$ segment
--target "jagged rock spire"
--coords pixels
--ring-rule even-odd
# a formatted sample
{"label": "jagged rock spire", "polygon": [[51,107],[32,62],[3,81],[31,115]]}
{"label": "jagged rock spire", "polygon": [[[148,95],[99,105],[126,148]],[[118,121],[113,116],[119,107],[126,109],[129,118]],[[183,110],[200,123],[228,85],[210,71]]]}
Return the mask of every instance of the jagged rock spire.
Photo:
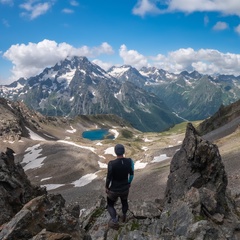
{"label": "jagged rock spire", "polygon": [[[172,160],[165,195],[166,202],[171,203],[183,197],[193,188],[198,189],[200,196],[202,208],[204,208],[212,214],[217,213],[225,214],[224,206],[226,205],[225,195],[227,184],[227,177],[223,163],[217,146],[201,138],[191,123],[188,123],[186,133],[186,135],[181,148],[174,156]],[[205,201],[210,198],[214,201],[210,207],[208,202]]]}

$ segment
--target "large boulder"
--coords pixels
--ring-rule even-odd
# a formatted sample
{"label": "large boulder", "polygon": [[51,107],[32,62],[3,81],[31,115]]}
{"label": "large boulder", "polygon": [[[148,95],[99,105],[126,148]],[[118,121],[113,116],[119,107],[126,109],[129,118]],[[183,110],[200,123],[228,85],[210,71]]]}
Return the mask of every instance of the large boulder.
{"label": "large boulder", "polygon": [[[34,239],[44,239],[43,236],[47,234],[47,235],[51,235],[64,236],[62,239],[83,239],[84,234],[81,230],[79,225],[78,218],[74,216],[64,207],[65,201],[61,195],[42,195],[31,200],[5,225],[0,233],[0,239],[7,239],[16,240],[18,239],[25,240],[33,238]],[[56,239],[60,239],[62,238],[54,238]],[[44,232],[47,231],[48,233]]]}
{"label": "large boulder", "polygon": [[232,197],[227,190],[227,177],[221,157],[217,146],[208,141],[201,138],[191,123],[187,125],[186,135],[181,148],[174,156],[171,162],[170,168],[170,172],[167,183],[164,202],[165,202],[163,211],[161,215],[160,223],[162,226],[162,234],[170,233],[174,236],[182,237],[184,239],[238,239],[239,235],[239,219],[237,210]]}

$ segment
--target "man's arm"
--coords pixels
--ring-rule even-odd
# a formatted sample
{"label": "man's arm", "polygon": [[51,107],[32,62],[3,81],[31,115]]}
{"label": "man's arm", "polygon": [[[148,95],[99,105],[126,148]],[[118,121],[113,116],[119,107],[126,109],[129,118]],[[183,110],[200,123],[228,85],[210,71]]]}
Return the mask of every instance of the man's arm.
{"label": "man's arm", "polygon": [[130,159],[131,163],[131,168],[130,169],[128,182],[130,185],[134,177],[134,163],[132,159]]}
{"label": "man's arm", "polygon": [[106,189],[109,189],[112,178],[112,167],[111,160],[108,164],[108,168],[106,180],[106,186],[105,184]]}

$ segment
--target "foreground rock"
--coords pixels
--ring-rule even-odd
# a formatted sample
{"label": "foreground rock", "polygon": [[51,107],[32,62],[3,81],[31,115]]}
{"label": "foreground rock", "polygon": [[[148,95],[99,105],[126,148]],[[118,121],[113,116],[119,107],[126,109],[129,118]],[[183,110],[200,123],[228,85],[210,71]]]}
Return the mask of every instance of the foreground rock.
{"label": "foreground rock", "polygon": [[161,215],[160,223],[164,234],[169,231],[172,236],[184,237],[184,239],[239,239],[240,235],[239,229],[240,225],[237,209],[234,200],[227,190],[227,176],[217,146],[201,138],[197,133],[191,124],[188,124],[186,136],[180,150],[175,155],[172,160],[170,168],[170,172],[167,184],[165,196],[165,203],[163,211]]}
{"label": "foreground rock", "polygon": [[32,186],[20,164],[15,165],[14,160],[13,152],[11,149],[7,149],[6,153],[1,153],[0,164],[0,209],[1,207],[0,216],[0,239],[22,240],[29,239],[82,239],[83,233],[79,226],[78,215],[79,217],[79,208],[77,213],[73,211],[71,212],[65,208],[65,201],[61,195],[48,195],[46,190],[43,188]]}
{"label": "foreground rock", "polygon": [[[81,206],[77,205],[65,208],[65,202],[61,195],[49,195],[44,189],[32,187],[22,169],[20,165],[15,165],[10,149],[2,155],[0,168],[0,194],[5,194],[0,205],[2,209],[6,203],[8,211],[1,215],[1,226],[0,239],[30,239],[35,240],[42,239],[70,239],[101,240],[111,239],[126,240],[130,239],[147,240],[186,240],[195,239],[200,240],[221,239],[235,240],[240,239],[240,214],[239,210],[240,200],[235,197],[233,198],[227,188],[227,176],[217,146],[201,138],[191,124],[188,124],[185,138],[181,148],[174,156],[172,160],[164,199],[157,199],[153,202],[129,202],[129,209],[126,223],[120,223],[120,229],[116,231],[108,228],[109,215],[106,209],[106,199],[102,196],[93,208],[80,211]],[[121,213],[121,203],[117,202],[116,207],[119,214]],[[5,199],[15,196],[9,205]]]}
{"label": "foreground rock", "polygon": [[15,165],[14,160],[14,155],[13,157],[14,151],[8,147],[6,153],[1,153],[0,160],[0,196],[1,194],[0,203],[0,225],[8,221],[29,201],[35,197],[42,195],[47,193],[46,190],[37,186],[32,186],[20,164]]}

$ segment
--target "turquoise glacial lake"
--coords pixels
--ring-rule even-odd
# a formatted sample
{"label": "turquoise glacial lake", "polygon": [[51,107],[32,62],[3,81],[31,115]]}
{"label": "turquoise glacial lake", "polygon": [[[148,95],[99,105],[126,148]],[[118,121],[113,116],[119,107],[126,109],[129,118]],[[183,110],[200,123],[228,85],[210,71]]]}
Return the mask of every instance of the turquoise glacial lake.
{"label": "turquoise glacial lake", "polygon": [[106,138],[109,139],[114,139],[114,135],[111,134],[108,129],[97,129],[93,130],[85,131],[82,133],[82,137],[88,139],[92,141],[97,140],[102,140]]}

